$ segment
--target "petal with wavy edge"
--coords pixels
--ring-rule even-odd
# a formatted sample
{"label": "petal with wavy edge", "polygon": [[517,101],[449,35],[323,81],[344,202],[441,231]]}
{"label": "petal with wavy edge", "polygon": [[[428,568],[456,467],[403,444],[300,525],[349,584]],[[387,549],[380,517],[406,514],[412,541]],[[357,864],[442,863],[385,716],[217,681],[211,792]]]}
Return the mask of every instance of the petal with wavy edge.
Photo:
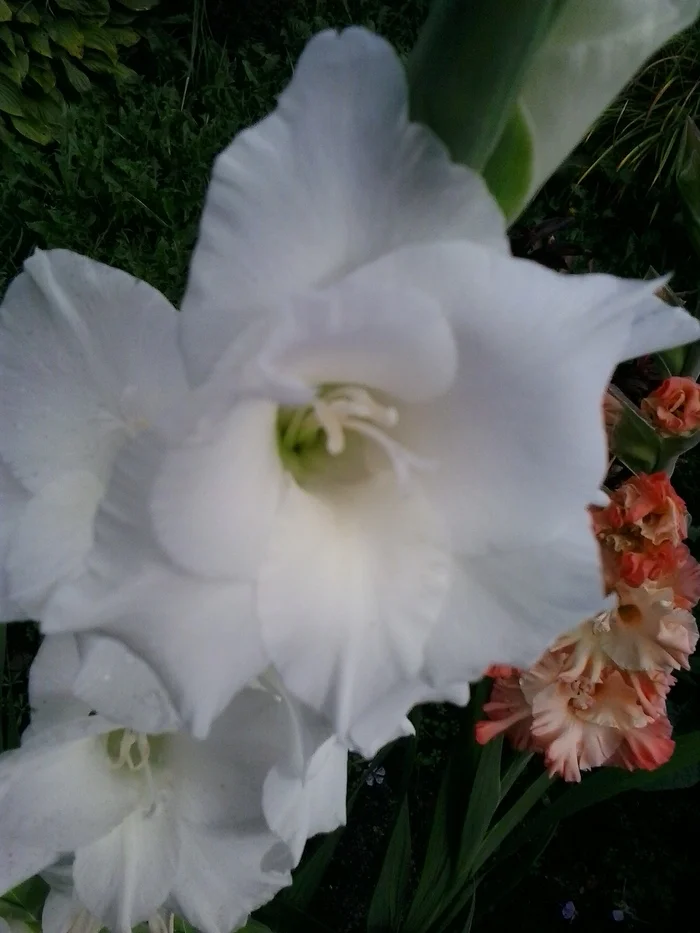
{"label": "petal with wavy edge", "polygon": [[285,841],[293,854],[295,863],[300,859],[307,839],[318,833],[332,831],[345,823],[346,817],[347,769],[347,748],[332,736],[321,745],[310,759],[304,775],[300,776],[282,768],[273,768],[265,782],[263,796],[263,806],[267,822],[276,835]]}
{"label": "petal with wavy edge", "polygon": [[361,485],[335,488],[330,495],[305,491],[290,481],[272,536],[269,552],[261,568],[258,586],[258,611],[265,648],[289,691],[326,716],[342,739],[355,721],[396,684],[414,677],[421,667],[424,645],[436,621],[449,585],[449,563],[441,525],[425,502],[407,490],[399,491],[393,474],[382,473]]}
{"label": "petal with wavy edge", "polygon": [[402,280],[383,275],[384,267],[372,265],[349,275],[340,283],[291,300],[271,325],[270,335],[260,353],[258,366],[276,383],[316,387],[325,384],[350,384],[368,386],[404,401],[423,401],[443,393],[450,385],[457,369],[457,350],[450,327],[437,302],[427,292],[404,287]]}
{"label": "petal with wavy edge", "polygon": [[75,679],[80,667],[80,660],[77,644],[73,635],[67,634],[45,636],[30,668],[29,677],[29,696],[32,709],[32,715],[29,729],[33,732],[89,715],[92,708],[89,704],[77,698],[74,691]]}
{"label": "petal with wavy edge", "polygon": [[351,28],[339,34],[328,30],[312,38],[301,57],[290,84],[281,95],[275,112],[237,137],[215,162],[183,305],[181,337],[189,372],[200,383],[241,328],[262,309],[272,309],[292,294],[336,280],[346,272],[405,243],[465,238],[508,252],[504,220],[480,177],[463,167],[452,164],[442,144],[425,128],[408,122],[406,75],[399,59],[387,42],[363,29]]}
{"label": "petal with wavy edge", "polygon": [[157,734],[174,731],[181,726],[179,717],[172,704],[170,697],[150,667],[140,658],[119,642],[102,636],[78,635],[77,639],[80,655],[80,667],[73,684],[73,693],[99,713],[119,724],[138,732]]}
{"label": "petal with wavy edge", "polygon": [[436,469],[420,473],[420,484],[449,523],[456,552],[468,555],[551,539],[564,518],[596,499],[607,468],[607,450],[600,409],[604,390],[617,363],[628,357],[691,341],[700,337],[700,324],[685,311],[670,307],[652,294],[658,283],[627,281],[604,275],[562,275],[529,261],[502,257],[470,243],[405,248],[361,271],[363,275],[399,279],[437,299],[453,328],[460,360],[458,374],[446,394],[432,401],[402,406],[396,434],[400,441],[419,456],[436,461]]}
{"label": "petal with wavy edge", "polygon": [[6,753],[0,760],[0,836],[4,840],[0,852],[0,890],[5,891],[56,861],[59,855],[91,842],[118,825],[139,802],[141,786],[124,779],[112,770],[102,742],[95,734],[106,730],[104,721],[99,717],[86,718],[35,733],[21,749]]}
{"label": "petal with wavy edge", "polygon": [[[405,681],[392,690],[388,691],[359,717],[350,731],[347,740],[351,750],[358,752],[365,758],[372,759],[381,748],[389,742],[402,737],[414,735],[415,729],[406,714],[417,705],[425,703],[448,702],[463,706],[469,701],[469,685],[461,675],[454,684],[449,679],[437,689],[427,682],[426,672],[421,670],[420,675],[413,679]],[[432,642],[432,636],[428,644]]]}
{"label": "petal with wavy edge", "polygon": [[273,898],[280,889],[291,883],[292,860],[288,849],[263,827],[254,827],[224,834],[210,827],[181,824],[179,828],[181,853],[179,872],[173,890],[173,897],[180,910],[195,927],[206,933],[228,933],[244,924],[249,913]]}
{"label": "petal with wavy edge", "polygon": [[162,682],[181,716],[199,737],[205,736],[213,719],[224,709],[233,695],[268,666],[254,617],[252,588],[246,585],[203,581],[172,565],[152,537],[147,501],[162,450],[156,440],[147,434],[136,438],[117,458],[111,483],[95,524],[95,544],[85,575],[60,589],[47,606],[42,620],[44,631],[71,630],[104,634],[123,642],[132,652],[143,659]]}
{"label": "petal with wavy edge", "polygon": [[168,807],[156,806],[153,812],[139,811],[132,813],[109,833],[76,851],[73,875],[77,898],[106,926],[117,933],[129,933],[134,926],[150,918],[165,903],[177,875],[179,856],[179,841],[176,823]]}
{"label": "petal with wavy edge", "polygon": [[288,703],[266,689],[248,688],[238,694],[215,721],[206,739],[198,742],[184,732],[173,735],[168,742],[168,759],[172,770],[178,774],[177,809],[180,817],[191,825],[214,827],[245,826],[249,821],[262,818],[262,788],[267,775],[274,766],[294,766],[300,750],[294,734],[290,731],[291,719]]}
{"label": "petal with wavy edge", "polygon": [[129,431],[157,418],[159,411],[187,388],[175,338],[177,319],[173,308],[159,292],[126,273],[65,250],[38,251],[25,262],[24,270],[8,287],[0,315],[0,368],[3,390],[0,400],[0,455],[29,491],[37,492],[63,473],[82,469],[105,481],[115,450]]}
{"label": "petal with wavy edge", "polygon": [[453,568],[451,597],[429,640],[426,653],[426,670],[429,680],[437,686],[479,680],[490,663],[499,663],[525,668],[531,666],[552,641],[564,631],[574,628],[584,619],[606,608],[598,545],[591,530],[587,513],[583,512],[579,521],[570,519],[548,542],[533,541],[529,545],[489,552],[463,560]]}

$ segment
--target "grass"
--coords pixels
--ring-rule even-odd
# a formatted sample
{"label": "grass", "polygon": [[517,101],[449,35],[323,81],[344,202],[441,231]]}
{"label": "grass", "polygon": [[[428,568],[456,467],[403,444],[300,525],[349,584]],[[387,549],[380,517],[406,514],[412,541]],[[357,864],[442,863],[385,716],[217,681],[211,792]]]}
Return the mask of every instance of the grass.
{"label": "grass", "polygon": [[[232,13],[224,5],[196,3],[192,20],[171,28],[176,35],[152,32],[149,46],[137,49],[132,64],[147,75],[137,86],[125,86],[118,98],[99,90],[71,108],[56,146],[47,151],[17,140],[0,152],[0,213],[5,219],[0,234],[0,293],[35,247],[72,249],[121,268],[152,283],[176,303],[181,295],[213,157],[241,130],[267,113],[291,75],[293,63],[311,34],[325,27],[361,23],[389,35],[401,48],[408,49],[423,18],[421,2],[382,6],[363,0],[353,2],[303,2],[279,5],[280,19],[262,15],[260,7],[250,4],[250,19],[245,19],[246,1]],[[212,31],[224,41],[215,43]]]}
{"label": "grass", "polygon": [[665,46],[613,102],[569,160],[549,182],[520,225],[526,227],[558,217],[568,224],[561,236],[582,254],[573,271],[607,271],[626,276],[643,277],[650,267],[675,273],[673,286],[693,308],[699,294],[700,265],[683,225],[681,200],[674,181],[675,160],[687,117],[697,117],[700,111],[700,25],[695,25]]}
{"label": "grass", "polygon": [[183,107],[180,80],[186,77],[186,64],[170,49],[172,77],[161,84],[142,83],[117,102],[100,93],[71,109],[58,144],[50,155],[19,143],[3,154],[2,169],[5,181],[0,194],[0,212],[8,220],[0,233],[0,252],[4,258],[0,272],[0,289],[36,246],[68,248],[120,267],[151,282],[176,300],[184,279],[212,159],[225,142],[257,113],[260,105],[253,94],[243,98],[235,93],[230,64],[224,53],[210,62],[212,71],[201,87],[191,88],[187,108]]}
{"label": "grass", "polygon": [[619,172],[624,170],[627,178],[638,172],[650,189],[659,184],[663,186],[671,181],[673,163],[687,117],[696,118],[700,112],[700,26],[696,25],[672,40],[653,58],[607,110],[587,138],[592,161],[579,178],[579,184],[597,167],[605,163]]}

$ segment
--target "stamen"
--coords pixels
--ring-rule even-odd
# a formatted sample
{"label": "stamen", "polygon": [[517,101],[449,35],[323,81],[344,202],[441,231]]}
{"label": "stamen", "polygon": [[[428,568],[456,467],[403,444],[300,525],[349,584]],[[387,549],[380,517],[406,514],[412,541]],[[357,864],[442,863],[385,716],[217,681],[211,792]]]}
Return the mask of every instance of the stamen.
{"label": "stamen", "polygon": [[[158,805],[159,792],[154,778],[151,760],[152,754],[151,741],[148,735],[143,733],[137,733],[128,729],[111,731],[107,736],[107,752],[111,769],[118,770],[124,768],[133,773],[140,772],[144,776],[148,793],[148,801],[145,807],[145,816],[153,813]],[[152,740],[158,740],[158,736],[152,736]]]}
{"label": "stamen", "polygon": [[[324,443],[327,453],[334,457],[340,456],[347,448],[346,432],[351,430],[377,443],[389,460],[401,486],[407,485],[411,470],[424,470],[434,467],[434,463],[412,454],[387,434],[388,430],[396,427],[399,421],[399,412],[394,406],[382,404],[375,399],[368,390],[356,385],[343,385],[333,387],[321,388],[317,397],[307,406],[283,413],[280,424],[282,448],[293,457],[314,449],[318,443]],[[322,441],[321,434],[326,435]]]}
{"label": "stamen", "polygon": [[174,933],[174,925],[175,915],[167,912],[165,917],[159,912],[157,912],[150,917],[147,922],[149,933]]}
{"label": "stamen", "polygon": [[370,420],[383,427],[389,428],[397,426],[398,420],[398,411],[392,406],[383,406],[376,402],[368,391],[359,387],[349,386],[333,390],[324,397],[324,401],[333,404],[337,411],[343,416],[354,416]]}
{"label": "stamen", "polygon": [[112,733],[108,736],[108,752],[112,769],[118,769],[126,766],[132,772],[149,769],[150,747],[148,736],[142,733],[136,733],[128,729],[123,729],[119,738],[119,743],[116,756],[109,745],[112,735],[116,739],[117,735]]}
{"label": "stamen", "polygon": [[377,443],[387,456],[401,486],[405,486],[408,481],[411,469],[427,469],[434,466],[433,462],[415,456],[386,434],[384,430],[397,426],[400,415],[395,407],[379,404],[364,388],[353,386],[344,386],[332,390],[314,401],[313,410],[319,424],[326,434],[326,449],[331,456],[339,456],[346,448],[345,431],[353,430]]}
{"label": "stamen", "polygon": [[610,610],[605,610],[594,617],[592,621],[592,626],[594,634],[602,634],[610,632],[612,614]]}
{"label": "stamen", "polygon": [[74,916],[73,922],[69,927],[67,933],[98,933],[102,928],[102,922],[92,915],[86,908],[81,908]]}
{"label": "stamen", "polygon": [[343,452],[345,448],[345,440],[342,415],[334,404],[329,404],[319,398],[314,404],[314,410],[319,423],[326,433],[326,449],[331,455],[336,456]]}
{"label": "stamen", "polygon": [[410,478],[410,469],[421,470],[433,469],[436,465],[434,461],[416,456],[375,426],[350,417],[346,422],[346,426],[352,428],[358,433],[368,437],[376,442],[382,449],[389,459],[400,486],[405,488]]}

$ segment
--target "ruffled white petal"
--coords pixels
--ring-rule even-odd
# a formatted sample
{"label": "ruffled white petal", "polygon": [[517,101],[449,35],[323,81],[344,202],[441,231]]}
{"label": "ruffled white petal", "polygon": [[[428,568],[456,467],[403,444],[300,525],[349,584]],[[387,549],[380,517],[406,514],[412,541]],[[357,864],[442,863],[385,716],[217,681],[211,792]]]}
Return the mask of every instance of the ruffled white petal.
{"label": "ruffled white petal", "polygon": [[176,823],[167,807],[156,807],[152,812],[138,811],[131,814],[109,833],[77,851],[73,871],[76,894],[81,902],[108,927],[116,933],[129,933],[134,926],[152,916],[165,902],[174,882],[178,870],[179,842]]}
{"label": "ruffled white petal", "polygon": [[420,669],[425,644],[441,608],[449,583],[449,561],[441,524],[419,496],[398,489],[393,474],[383,473],[362,485],[333,488],[332,493],[306,492],[290,481],[276,523],[267,558],[261,568],[258,586],[258,613],[266,650],[288,689],[313,708],[323,713],[343,737],[358,717],[401,681],[412,678]]}
{"label": "ruffled white petal", "polygon": [[346,821],[347,778],[348,756],[347,748],[334,737],[325,742],[313,756],[308,766],[304,790],[310,804],[309,810],[310,816],[308,831],[308,837],[321,833],[331,832]]}
{"label": "ruffled white petal", "polygon": [[98,838],[120,823],[137,804],[140,790],[133,782],[123,780],[113,771],[97,733],[106,731],[104,721],[95,716],[36,732],[18,751],[5,753],[0,760],[0,837],[3,841],[0,851],[0,890],[5,891],[56,861],[62,853],[71,851]]}
{"label": "ruffled white petal", "polygon": [[37,730],[96,712],[122,727],[145,733],[158,734],[178,729],[179,720],[168,695],[150,668],[121,643],[105,637],[89,635],[56,634],[46,636],[31,667],[29,689],[32,708],[32,718],[27,735]]}
{"label": "ruffled white petal", "polygon": [[278,890],[290,882],[289,872],[301,854],[292,852],[292,841],[297,842],[300,831],[306,840],[307,812],[297,813],[293,825],[279,826],[264,813],[265,789],[271,773],[280,770],[291,777],[290,797],[276,803],[285,808],[300,785],[299,769],[304,767],[305,740],[316,741],[313,716],[306,734],[300,732],[296,713],[284,695],[259,686],[240,692],[213,725],[207,740],[196,743],[184,733],[174,737],[170,746],[171,766],[178,774],[176,805],[180,820],[181,860],[173,897],[190,920],[207,933],[222,933],[242,923],[247,914],[273,897]]}
{"label": "ruffled white petal", "polygon": [[373,265],[348,276],[339,283],[292,300],[271,323],[271,333],[260,353],[258,365],[276,383],[314,387],[326,384],[352,384],[370,387],[406,401],[426,400],[445,391],[454,377],[458,362],[456,347],[449,325],[438,304],[428,293],[406,288],[400,280],[385,276],[383,266],[378,269]]}
{"label": "ruffled white petal", "polygon": [[149,521],[148,498],[161,449],[146,436],[138,438],[118,456],[109,490],[95,523],[95,544],[86,573],[72,584],[63,586],[47,606],[42,620],[45,631],[71,630],[100,632],[121,641],[148,664],[162,682],[180,714],[199,736],[205,735],[212,721],[225,707],[233,695],[267,666],[254,616],[252,586],[241,584],[203,581],[172,564],[154,541]]}
{"label": "ruffled white petal", "polygon": [[192,378],[201,383],[230,342],[262,310],[272,310],[292,294],[337,280],[342,274],[402,245],[455,238],[473,239],[506,253],[508,249],[503,218],[478,175],[451,163],[445,149],[427,129],[408,122],[406,81],[402,64],[385,40],[354,27],[341,33],[323,32],[309,42],[274,113],[236,137],[215,163],[183,306],[181,342]]}
{"label": "ruffled white petal", "polygon": [[432,402],[402,407],[397,433],[404,445],[421,456],[436,460],[436,469],[421,473],[421,483],[449,523],[455,551],[467,555],[550,540],[567,516],[582,509],[596,497],[607,467],[606,443],[600,413],[601,398],[614,368],[631,351],[659,349],[700,337],[700,324],[685,312],[670,308],[653,295],[653,283],[622,281],[606,275],[564,276],[529,261],[508,259],[470,244],[439,244],[431,248],[407,248],[376,264],[386,266],[386,272],[438,298],[454,329],[460,357],[459,372],[448,393]]}
{"label": "ruffled white petal", "polygon": [[178,773],[177,807],[180,817],[191,824],[225,827],[245,826],[249,822],[262,818],[262,788],[269,770],[281,762],[288,762],[297,749],[290,741],[290,717],[286,702],[264,689],[248,688],[239,693],[215,721],[205,741],[196,741],[186,733],[178,733],[169,740],[169,766]]}
{"label": "ruffled white petal", "polygon": [[29,677],[29,695],[32,712],[31,722],[28,730],[24,735],[25,740],[29,735],[52,726],[89,716],[93,706],[76,697],[74,691],[74,682],[80,668],[80,659],[75,638],[71,634],[51,635],[45,637],[30,668]]}
{"label": "ruffled white petal", "polygon": [[277,835],[287,843],[294,857],[295,865],[301,857],[307,839],[318,833],[332,831],[345,823],[346,817],[347,770],[347,748],[332,736],[324,742],[311,757],[301,776],[288,769],[278,767],[272,770],[265,781],[263,796],[263,805],[267,822]]}
{"label": "ruffled white petal", "polygon": [[429,680],[437,686],[479,680],[490,663],[502,663],[524,668],[530,667],[558,635],[577,626],[580,621],[606,608],[598,545],[590,527],[588,515],[584,513],[579,517],[572,515],[549,541],[535,540],[529,545],[490,551],[464,560],[453,569],[451,597],[428,643],[426,654],[426,671]]}
{"label": "ruffled white petal", "polygon": [[7,290],[0,317],[0,368],[3,390],[0,400],[0,455],[27,489],[36,493],[63,473],[84,470],[105,481],[116,447],[128,431],[156,418],[160,409],[185,390],[184,374],[175,343],[176,314],[162,294],[125,273],[62,249],[35,253]]}
{"label": "ruffled white petal", "polygon": [[244,829],[224,835],[209,827],[180,824],[181,857],[178,876],[173,889],[173,898],[179,909],[196,928],[206,933],[228,933],[244,924],[249,913],[273,898],[280,889],[291,883],[291,857],[286,845],[272,841],[271,834],[264,830]]}
{"label": "ruffled white petal", "polygon": [[105,637],[89,635],[78,635],[76,639],[80,655],[80,664],[72,686],[73,693],[97,712],[126,728],[142,733],[159,734],[176,730],[180,725],[180,719],[172,704],[169,695],[149,666],[121,643]]}
{"label": "ruffled white petal", "polygon": [[72,896],[61,891],[51,889],[48,894],[42,910],[41,921],[43,933],[69,933],[75,924],[79,910]]}
{"label": "ruffled white petal", "polygon": [[[462,706],[469,701],[469,684],[460,677],[456,683],[448,679],[437,688],[428,682],[429,673],[422,669],[418,676],[402,682],[393,689],[388,691],[359,717],[349,732],[347,741],[351,749],[357,752],[367,759],[373,758],[381,748],[390,741],[415,734],[415,729],[406,714],[417,705],[424,703],[449,702]],[[431,636],[428,645],[435,639]]]}

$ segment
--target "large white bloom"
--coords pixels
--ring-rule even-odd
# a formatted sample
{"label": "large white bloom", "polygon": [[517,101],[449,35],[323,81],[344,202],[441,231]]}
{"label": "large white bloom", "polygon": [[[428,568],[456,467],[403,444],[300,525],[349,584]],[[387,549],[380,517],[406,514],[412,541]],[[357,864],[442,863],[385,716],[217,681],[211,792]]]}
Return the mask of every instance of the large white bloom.
{"label": "large white bloom", "polygon": [[238,136],[216,161],[181,317],[181,345],[195,390],[188,406],[165,427],[143,433],[120,452],[97,525],[87,573],[53,599],[44,616],[46,630],[100,629],[122,640],[158,670],[184,717],[201,737],[238,689],[272,663],[289,691],[330,718],[340,735],[368,754],[405,727],[404,713],[416,702],[442,697],[466,700],[467,684],[494,661],[528,666],[555,636],[602,608],[599,560],[585,507],[598,496],[607,463],[600,400],[616,362],[699,337],[700,324],[652,294],[658,283],[628,282],[604,275],[564,276],[510,255],[501,215],[477,176],[451,163],[436,138],[408,120],[403,67],[387,43],[360,29],[322,33],[310,42],[274,114]]}
{"label": "large white bloom", "polygon": [[80,572],[84,556],[91,546],[93,517],[107,481],[116,452],[126,439],[156,421],[161,411],[187,389],[176,341],[176,314],[167,300],[156,290],[125,273],[64,250],[36,251],[10,286],[0,309],[0,621],[40,616],[46,599],[66,580]]}
{"label": "large white bloom", "polygon": [[[335,827],[344,819],[346,754],[322,728],[264,679],[241,692],[216,721],[207,740],[199,743],[184,732],[164,730],[151,735],[120,727],[93,710],[113,706],[120,691],[129,705],[134,695],[163,692],[148,668],[119,645],[102,640],[95,650],[108,654],[109,676],[99,674],[93,659],[91,685],[83,684],[82,694],[93,699],[91,705],[75,697],[71,686],[82,666],[72,635],[46,638],[30,672],[30,698],[35,712],[20,749],[0,756],[0,891],[4,891],[74,852],[72,876],[75,892],[57,891],[46,919],[54,926],[70,915],[92,924],[95,918],[118,933],[125,933],[139,922],[155,918],[161,908],[176,911],[206,933],[226,933],[244,923],[247,915],[291,881],[289,873],[300,857],[307,837]],[[153,708],[168,709],[166,696]]]}

